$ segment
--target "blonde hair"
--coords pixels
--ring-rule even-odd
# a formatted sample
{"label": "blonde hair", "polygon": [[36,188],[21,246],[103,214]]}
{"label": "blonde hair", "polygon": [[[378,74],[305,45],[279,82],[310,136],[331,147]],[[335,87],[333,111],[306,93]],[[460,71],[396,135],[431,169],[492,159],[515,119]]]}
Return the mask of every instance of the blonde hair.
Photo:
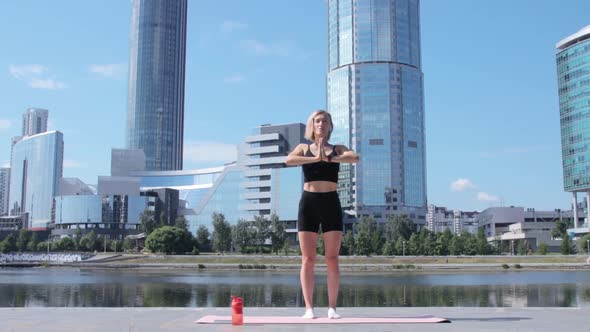
{"label": "blonde hair", "polygon": [[332,132],[333,130],[333,124],[331,114],[324,110],[317,110],[310,115],[307,121],[307,123],[304,137],[311,141],[315,141],[314,124],[314,119],[319,115],[325,114],[327,117],[329,121],[330,125],[330,130],[325,140],[329,140]]}

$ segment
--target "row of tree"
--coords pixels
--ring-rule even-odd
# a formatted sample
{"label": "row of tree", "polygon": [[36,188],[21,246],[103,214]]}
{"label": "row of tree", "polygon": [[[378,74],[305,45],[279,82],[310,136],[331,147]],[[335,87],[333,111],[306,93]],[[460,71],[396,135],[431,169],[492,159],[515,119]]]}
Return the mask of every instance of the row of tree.
{"label": "row of tree", "polygon": [[[140,227],[147,237],[145,245],[148,250],[155,253],[176,254],[207,252],[221,252],[238,251],[242,253],[288,252],[289,246],[285,225],[276,215],[271,215],[269,219],[257,215],[253,221],[240,220],[232,226],[221,213],[212,213],[213,233],[204,225],[198,226],[195,236],[189,231],[186,219],[182,216],[177,218],[174,226],[165,225],[165,217],[157,218],[152,211],[145,211],[140,217]],[[413,221],[403,214],[390,217],[387,223],[380,225],[371,217],[362,217],[359,223],[355,225],[354,232],[348,230],[343,237],[341,255],[430,255],[434,256],[455,255],[481,255],[509,253],[524,255],[532,253],[531,244],[525,240],[516,241],[515,245],[508,245],[506,241],[498,241],[492,246],[487,240],[482,227],[476,235],[465,232],[455,235],[448,229],[440,233],[433,233],[424,228],[416,233]],[[65,237],[59,240],[39,243],[36,232],[20,230],[17,236],[10,234],[0,241],[0,252],[23,251],[45,251],[49,245],[51,251],[114,251],[131,250],[136,247],[133,240],[107,240],[101,235],[96,235],[93,230],[83,236],[79,228],[72,237]],[[564,221],[557,221],[552,233],[553,238],[562,238],[561,254],[574,254],[579,251],[589,251],[586,245],[590,240],[590,234],[580,240],[577,246],[567,233],[568,224]],[[537,253],[545,255],[548,251],[548,246],[542,242],[537,249]],[[325,253],[321,235],[318,242],[318,253]]]}

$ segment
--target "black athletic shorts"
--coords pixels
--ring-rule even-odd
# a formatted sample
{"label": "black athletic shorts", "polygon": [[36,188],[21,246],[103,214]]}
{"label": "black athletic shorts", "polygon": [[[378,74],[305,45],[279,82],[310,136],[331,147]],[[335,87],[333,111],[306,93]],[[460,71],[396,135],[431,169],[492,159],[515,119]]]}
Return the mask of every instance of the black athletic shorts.
{"label": "black athletic shorts", "polygon": [[336,231],[342,231],[343,227],[342,214],[342,210],[339,197],[336,191],[330,192],[313,192],[303,191],[299,205],[298,218],[298,231],[319,232],[320,226],[323,232]]}

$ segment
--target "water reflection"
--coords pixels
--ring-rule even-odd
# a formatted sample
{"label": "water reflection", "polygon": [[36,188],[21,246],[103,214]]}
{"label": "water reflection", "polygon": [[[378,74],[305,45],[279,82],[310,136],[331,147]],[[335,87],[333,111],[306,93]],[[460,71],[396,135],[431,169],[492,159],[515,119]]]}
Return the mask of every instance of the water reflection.
{"label": "water reflection", "polygon": [[[304,306],[299,287],[298,273],[294,272],[252,271],[226,272],[117,270],[59,269],[0,269],[0,307],[48,306],[53,307],[226,307],[230,305],[230,295],[239,295],[245,298],[247,306],[283,307]],[[377,274],[365,275],[361,274],[343,275],[340,289],[339,306],[350,307],[414,307],[437,306],[494,307],[570,307],[590,304],[590,274],[583,271],[553,272],[532,271],[509,273],[433,273]],[[319,306],[327,306],[327,289],[324,276],[318,276],[316,282],[315,303]]]}

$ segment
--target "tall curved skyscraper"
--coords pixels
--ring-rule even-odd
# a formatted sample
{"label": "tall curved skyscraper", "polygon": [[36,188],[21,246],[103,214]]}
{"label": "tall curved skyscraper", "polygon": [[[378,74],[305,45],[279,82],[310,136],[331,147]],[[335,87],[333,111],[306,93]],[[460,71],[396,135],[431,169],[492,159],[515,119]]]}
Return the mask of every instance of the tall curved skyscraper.
{"label": "tall curved skyscraper", "polygon": [[360,154],[361,160],[357,165],[342,165],[339,184],[339,192],[343,207],[352,218],[367,214],[382,221],[390,214],[408,214],[415,222],[423,223],[426,206],[426,178],[424,120],[423,75],[421,71],[419,8],[419,0],[329,0],[329,71],[327,77],[327,107],[333,118],[335,128],[331,141],[348,145]]}
{"label": "tall curved skyscraper", "polygon": [[187,0],[133,0],[129,76],[128,115],[126,139],[128,149],[143,149],[146,157],[146,170],[182,170],[184,106]]}
{"label": "tall curved skyscraper", "polygon": [[578,203],[577,193],[586,193],[587,216],[585,216],[587,229],[590,225],[590,152],[589,148],[590,142],[590,24],[577,32],[559,41],[556,46],[556,52],[560,116],[562,153],[563,181],[565,191],[572,193],[572,203],[574,215],[574,228],[579,228],[579,217],[578,212],[583,212]]}

